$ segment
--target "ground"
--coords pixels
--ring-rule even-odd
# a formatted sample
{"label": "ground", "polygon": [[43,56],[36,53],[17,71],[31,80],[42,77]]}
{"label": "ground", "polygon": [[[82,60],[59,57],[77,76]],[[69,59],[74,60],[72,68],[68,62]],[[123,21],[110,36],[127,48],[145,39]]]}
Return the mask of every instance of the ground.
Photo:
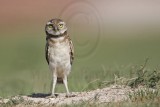
{"label": "ground", "polygon": [[[127,101],[128,102],[132,102],[133,98],[130,97],[134,95],[136,91],[137,92],[141,90],[145,91],[145,88],[134,88],[134,89],[128,86],[122,85],[112,85],[110,86],[105,88],[93,90],[92,91],[76,92],[72,92],[72,96],[73,95],[75,96],[69,97],[64,96],[67,94],[63,93],[59,93],[56,98],[48,98],[49,94],[34,94],[27,96],[15,96],[11,98],[7,99],[1,99],[0,101],[0,105],[3,106],[7,106],[24,107],[41,106],[56,106],[75,105],[84,103],[85,106],[89,104],[103,104],[112,103],[123,102]],[[150,91],[154,92],[156,90],[151,89]]]}
{"label": "ground", "polygon": [[[57,97],[55,98],[50,98],[46,97],[49,95],[41,94],[34,94],[30,96],[16,96],[12,98],[12,100],[16,100],[17,102],[21,100],[23,100],[22,103],[16,105],[19,106],[17,105],[27,104],[25,103],[30,102],[32,104],[42,104],[47,106],[56,105],[63,105],[76,104],[84,102],[93,103],[93,102],[100,103],[117,102],[129,100],[129,96],[128,96],[132,91],[133,90],[129,87],[128,86],[112,85],[112,86],[100,89],[92,90],[94,91],[82,92],[71,92],[73,93],[71,94],[76,96],[66,98],[65,93],[59,93]],[[3,103],[7,103],[11,100],[9,99],[2,99],[1,101],[1,105]]]}

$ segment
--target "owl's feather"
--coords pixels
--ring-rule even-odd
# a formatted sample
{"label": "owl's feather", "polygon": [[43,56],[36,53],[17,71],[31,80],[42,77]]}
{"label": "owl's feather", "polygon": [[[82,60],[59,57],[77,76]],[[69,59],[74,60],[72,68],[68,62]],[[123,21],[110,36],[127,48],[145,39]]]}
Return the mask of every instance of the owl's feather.
{"label": "owl's feather", "polygon": [[[72,65],[74,58],[74,49],[72,41],[66,31],[64,34],[65,38],[60,42],[68,41],[69,42],[70,50],[70,54],[69,52],[70,56],[70,62]],[[49,64],[49,58],[48,49],[49,43],[48,45],[49,42],[47,42],[45,47],[45,55],[47,63]],[[53,41],[50,39],[55,37],[47,36],[46,39],[48,41],[48,40],[52,42],[53,45],[55,42],[56,41]],[[56,38],[57,38],[57,37],[56,36]]]}
{"label": "owl's feather", "polygon": [[68,39],[70,47],[70,61],[71,65],[74,59],[74,49],[73,44],[70,38],[69,37],[68,35]]}
{"label": "owl's feather", "polygon": [[48,43],[46,43],[45,48],[45,57],[48,64],[49,64],[49,60],[48,53],[48,45],[49,47]]}

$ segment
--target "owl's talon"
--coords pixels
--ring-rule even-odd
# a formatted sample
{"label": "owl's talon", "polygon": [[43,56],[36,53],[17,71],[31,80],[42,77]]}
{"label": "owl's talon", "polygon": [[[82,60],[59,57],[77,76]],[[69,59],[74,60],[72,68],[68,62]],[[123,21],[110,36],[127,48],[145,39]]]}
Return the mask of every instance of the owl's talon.
{"label": "owl's talon", "polygon": [[66,94],[65,98],[66,97],[68,98],[71,97],[75,97],[77,95],[73,94]]}

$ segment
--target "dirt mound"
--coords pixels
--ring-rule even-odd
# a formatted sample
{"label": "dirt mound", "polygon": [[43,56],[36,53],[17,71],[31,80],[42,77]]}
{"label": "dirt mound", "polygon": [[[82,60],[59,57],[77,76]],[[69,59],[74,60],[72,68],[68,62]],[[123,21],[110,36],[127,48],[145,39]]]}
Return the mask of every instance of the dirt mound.
{"label": "dirt mound", "polygon": [[117,102],[129,100],[129,93],[133,92],[132,91],[131,88],[127,86],[113,85],[112,86],[101,89],[97,89],[92,91],[84,92],[72,92],[73,97],[66,97],[66,94],[64,93],[58,94],[56,98],[48,98],[49,94],[35,94],[28,96],[15,96],[9,99],[1,99],[0,101],[0,105],[5,104],[9,104],[11,103],[17,106],[34,105],[42,105],[46,106],[63,105],[76,104],[85,102],[90,103],[102,103],[113,102]]}

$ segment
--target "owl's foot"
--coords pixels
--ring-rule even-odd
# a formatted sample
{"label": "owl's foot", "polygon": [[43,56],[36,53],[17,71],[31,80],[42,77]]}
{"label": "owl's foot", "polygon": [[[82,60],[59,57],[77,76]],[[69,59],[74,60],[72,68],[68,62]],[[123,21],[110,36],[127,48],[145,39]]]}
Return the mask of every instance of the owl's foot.
{"label": "owl's foot", "polygon": [[46,98],[57,98],[58,94],[51,94],[51,95]]}
{"label": "owl's foot", "polygon": [[75,94],[67,93],[65,97],[69,98],[70,97],[75,97],[76,95]]}

